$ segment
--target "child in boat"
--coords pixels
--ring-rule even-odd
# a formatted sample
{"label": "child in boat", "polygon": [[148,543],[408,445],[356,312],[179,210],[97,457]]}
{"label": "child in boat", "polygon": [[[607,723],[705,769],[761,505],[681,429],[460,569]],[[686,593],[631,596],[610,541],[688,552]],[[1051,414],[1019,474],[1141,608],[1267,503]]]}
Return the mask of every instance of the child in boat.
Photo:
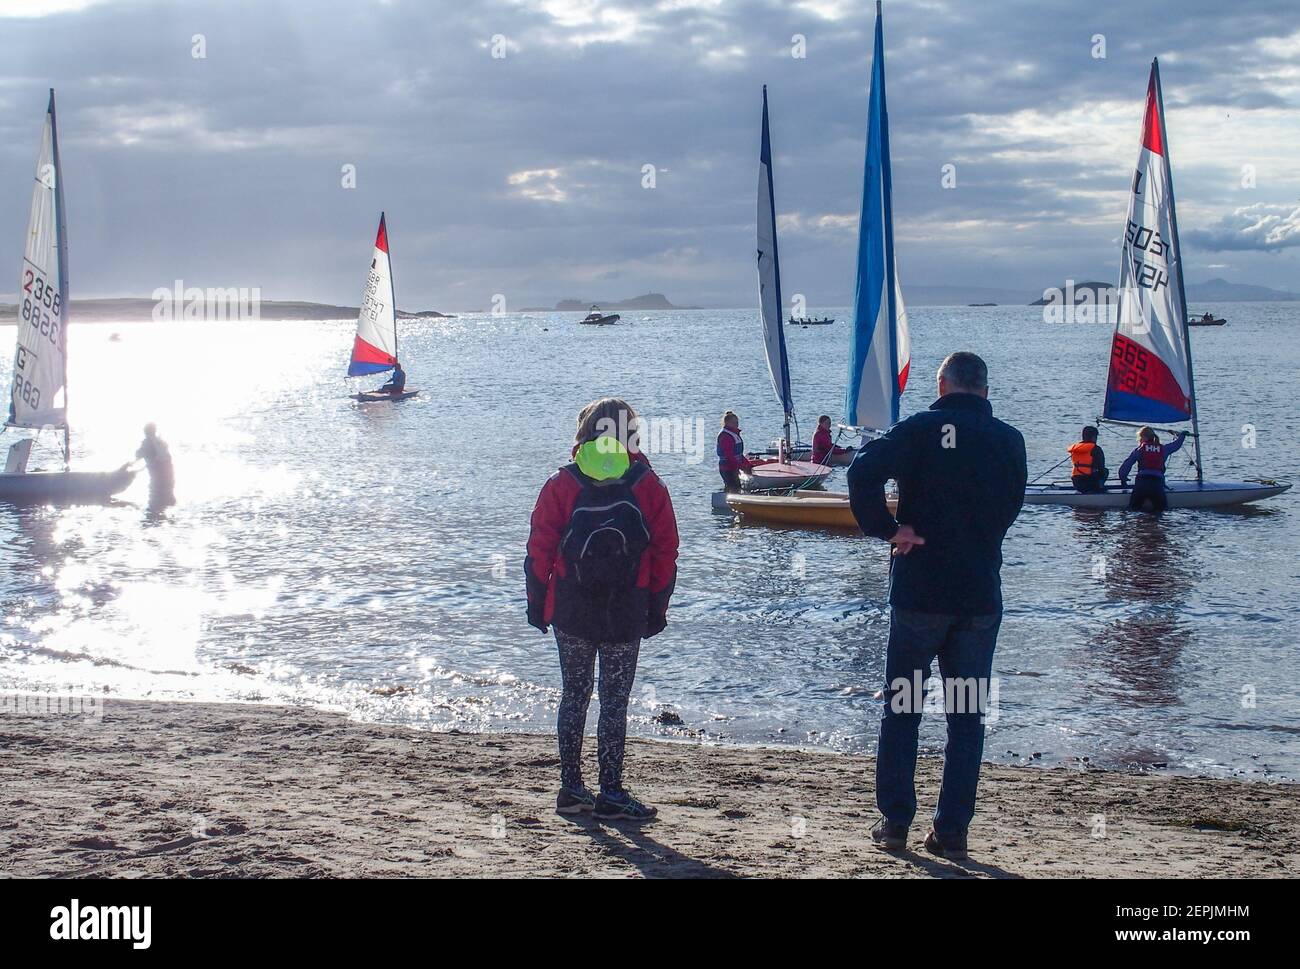
{"label": "child in boat", "polygon": [[[651,820],[658,812],[632,796],[622,784],[627,711],[641,640],[662,633],[675,580],[679,536],[669,492],[637,445],[638,418],[630,406],[615,397],[589,403],[579,414],[571,462],[552,475],[543,486],[532,515],[525,563],[528,623],[545,633],[553,625],[558,646],[562,683],[557,729],[562,776],[556,811],[567,814],[589,811],[598,819]],[[583,782],[581,764],[583,736],[597,658],[600,664],[598,741],[600,795],[592,796]]]}
{"label": "child in boat", "polygon": [[404,392],[406,377],[405,373],[400,364],[395,362],[391,379],[379,388],[379,392],[386,392],[394,395],[398,395]]}
{"label": "child in boat", "polygon": [[1110,472],[1106,468],[1104,452],[1097,442],[1099,432],[1097,427],[1089,425],[1082,428],[1082,440],[1067,448],[1072,460],[1072,483],[1078,493],[1100,493]]}
{"label": "child in boat", "polygon": [[1136,463],[1138,469],[1129,504],[1130,510],[1148,510],[1158,513],[1167,510],[1167,499],[1165,491],[1165,473],[1167,457],[1181,448],[1187,436],[1187,431],[1181,432],[1171,444],[1161,445],[1156,431],[1146,425],[1137,430],[1138,446],[1120,466],[1118,473],[1122,487],[1127,485],[1128,473]]}
{"label": "child in boat", "polygon": [[818,420],[817,430],[814,435],[811,456],[812,464],[827,464],[832,456],[850,453],[850,449],[834,445],[831,433],[831,418],[827,415],[821,415]]}
{"label": "child in boat", "polygon": [[726,493],[739,493],[742,487],[739,475],[741,471],[750,472],[753,463],[746,457],[738,417],[733,411],[727,410],[722,417],[722,428],[716,441],[716,451],[719,461],[719,471]]}

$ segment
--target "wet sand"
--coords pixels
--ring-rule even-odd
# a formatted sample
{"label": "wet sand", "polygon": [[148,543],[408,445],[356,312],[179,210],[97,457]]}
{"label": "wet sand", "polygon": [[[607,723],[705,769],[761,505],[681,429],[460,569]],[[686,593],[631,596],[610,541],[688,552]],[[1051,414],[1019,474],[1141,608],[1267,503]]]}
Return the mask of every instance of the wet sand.
{"label": "wet sand", "polygon": [[907,851],[891,855],[872,846],[868,833],[875,816],[871,758],[794,750],[630,740],[626,770],[631,788],[662,810],[658,821],[639,827],[563,817],[553,813],[558,764],[552,738],[544,735],[432,733],[365,724],[313,710],[263,706],[107,701],[100,716],[0,714],[0,873],[13,876],[298,877],[389,876],[419,877],[582,876],[611,877],[1129,877],[1134,876],[1295,877],[1300,868],[1300,785],[985,765],[969,863],[955,864],[929,856],[919,845],[938,790],[940,760],[924,757],[917,773],[922,810]]}

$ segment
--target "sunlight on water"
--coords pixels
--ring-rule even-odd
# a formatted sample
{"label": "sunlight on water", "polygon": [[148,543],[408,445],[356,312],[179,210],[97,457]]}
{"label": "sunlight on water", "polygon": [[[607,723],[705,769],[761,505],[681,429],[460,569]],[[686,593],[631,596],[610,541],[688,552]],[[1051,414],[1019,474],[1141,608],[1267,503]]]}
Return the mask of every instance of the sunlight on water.
{"label": "sunlight on water", "polygon": [[[651,456],[672,491],[684,545],[669,633],[645,643],[631,710],[634,731],[737,741],[797,743],[853,750],[872,749],[888,622],[885,547],[858,537],[738,525],[709,511],[717,415],[737,408],[750,446],[762,445],[780,430],[752,311],[649,313],[614,328],[584,328],[555,313],[403,322],[403,359],[418,397],[398,405],[356,405],[343,377],[353,323],[74,324],[70,332],[70,398],[74,468],[103,471],[132,459],[146,421],[155,421],[175,456],[178,504],[161,518],[147,515],[145,475],[113,507],[0,509],[0,688],[314,704],[365,718],[443,729],[547,729],[559,695],[554,643],[524,623],[521,570],[530,509],[543,479],[566,459],[576,410],[595,395],[621,393],[648,415],[704,423],[705,447]],[[1026,510],[1006,543],[1007,614],[997,656],[1002,715],[989,731],[988,757],[1016,762],[1168,763],[1185,769],[1300,776],[1300,664],[1291,648],[1300,535],[1290,494],[1254,509],[1146,518],[1045,508]],[[914,358],[905,414],[929,404],[933,371],[948,349],[975,348],[990,362],[995,410],[1026,432],[1032,474],[1055,463],[1100,402],[1108,342],[1105,327],[1045,324],[1035,309],[914,308]],[[1193,334],[1210,476],[1297,475],[1287,443],[1297,436],[1295,341],[1275,338],[1296,325],[1293,305],[1223,303],[1224,331]],[[788,332],[796,401],[807,438],[818,413],[840,414],[848,330],[837,325]],[[1130,439],[1109,430],[1102,441],[1116,467]],[[32,466],[55,466],[60,456],[51,435]],[[665,705],[682,716],[682,729],[653,722]],[[926,743],[941,744],[941,721],[927,717]],[[1260,448],[1242,448],[1244,424],[1257,427]],[[13,328],[2,329],[0,356],[12,355]]]}

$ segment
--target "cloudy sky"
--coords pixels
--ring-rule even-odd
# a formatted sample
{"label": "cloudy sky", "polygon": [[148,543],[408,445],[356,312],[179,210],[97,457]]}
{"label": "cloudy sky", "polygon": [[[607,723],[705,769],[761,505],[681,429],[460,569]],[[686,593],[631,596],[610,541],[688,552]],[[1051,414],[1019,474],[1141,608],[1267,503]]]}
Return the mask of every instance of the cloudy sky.
{"label": "cloudy sky", "polygon": [[[753,246],[761,84],[769,84],[785,288],[818,305],[844,305],[852,291],[874,5],[862,0],[472,0],[208,0],[0,0],[0,265],[18,269],[46,88],[58,90],[74,296],[144,295],[179,278],[194,286],[261,286],[263,297],[356,303],[379,210],[387,209],[400,305],[408,308],[485,309],[499,292],[510,308],[662,290],[675,302],[747,306],[754,298]],[[1113,278],[1150,58],[1160,56],[1189,281],[1212,277],[1300,290],[1300,25],[1295,0],[1033,2],[890,0],[885,5],[897,243],[903,284],[1039,288],[1067,278]],[[955,165],[956,187],[940,185],[946,164]],[[805,57],[794,57],[794,35],[805,37]],[[345,166],[355,166],[355,188],[344,187]],[[654,166],[654,188],[643,187],[645,165]]]}

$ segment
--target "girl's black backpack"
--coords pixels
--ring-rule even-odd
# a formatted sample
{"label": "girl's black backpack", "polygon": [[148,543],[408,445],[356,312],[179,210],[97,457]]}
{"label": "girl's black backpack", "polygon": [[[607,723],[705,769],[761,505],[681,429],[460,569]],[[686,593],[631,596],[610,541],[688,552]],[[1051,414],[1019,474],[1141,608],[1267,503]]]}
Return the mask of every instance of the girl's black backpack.
{"label": "girl's black backpack", "polygon": [[645,464],[635,463],[618,479],[598,481],[585,475],[574,463],[564,467],[582,485],[559,548],[566,565],[566,576],[557,583],[554,625],[569,634],[599,641],[612,642],[641,637],[648,608],[648,593],[635,587],[642,558],[649,546],[650,534],[632,488],[649,469]]}

